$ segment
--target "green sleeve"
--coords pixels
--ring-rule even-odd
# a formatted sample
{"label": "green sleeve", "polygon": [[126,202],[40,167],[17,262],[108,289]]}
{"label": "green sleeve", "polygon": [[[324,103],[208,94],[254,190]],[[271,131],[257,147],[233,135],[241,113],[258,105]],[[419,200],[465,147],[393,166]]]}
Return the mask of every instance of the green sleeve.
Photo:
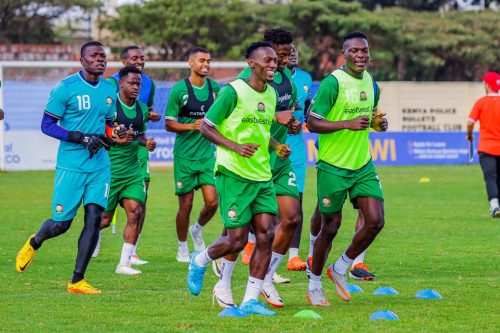
{"label": "green sleeve", "polygon": [[216,96],[218,95],[221,89],[220,86],[216,81],[209,79],[210,84],[211,82],[212,89]]}
{"label": "green sleeve", "polygon": [[250,67],[246,67],[237,77],[237,79],[244,79],[244,80],[248,79],[251,75],[251,69]]}
{"label": "green sleeve", "polygon": [[237,94],[234,88],[228,83],[220,92],[214,102],[205,116],[206,120],[208,120],[208,123],[216,126],[221,124],[224,120],[230,116],[236,105],[238,100]]}
{"label": "green sleeve", "polygon": [[380,96],[380,86],[375,81],[376,89],[374,100],[374,109],[377,108]]}
{"label": "green sleeve", "polygon": [[153,80],[152,82],[151,91],[149,97],[149,99],[147,105],[149,108],[153,107],[155,91],[155,84]]}
{"label": "green sleeve", "polygon": [[173,86],[170,92],[167,105],[166,107],[165,118],[173,120],[177,120],[180,110],[181,106],[182,90],[181,85],[182,81]]}
{"label": "green sleeve", "polygon": [[147,131],[147,122],[149,119],[149,109],[147,105],[139,101],[137,101],[139,104],[141,110],[142,110],[144,122],[143,126],[140,131],[141,134]]}
{"label": "green sleeve", "polygon": [[106,79],[113,85],[113,86],[117,92],[119,91],[118,82],[114,79],[116,78],[110,77]]}
{"label": "green sleeve", "polygon": [[313,100],[313,104],[311,108],[311,115],[316,116],[321,119],[326,117],[335,104],[338,94],[338,82],[336,78],[332,75],[328,75],[325,79],[322,80],[317,93]]}

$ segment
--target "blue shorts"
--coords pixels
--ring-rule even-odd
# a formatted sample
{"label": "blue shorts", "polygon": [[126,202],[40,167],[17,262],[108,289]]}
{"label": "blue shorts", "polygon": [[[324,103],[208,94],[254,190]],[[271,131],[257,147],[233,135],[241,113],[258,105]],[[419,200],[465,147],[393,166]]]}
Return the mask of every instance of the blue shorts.
{"label": "blue shorts", "polygon": [[56,168],[56,172],[54,184],[54,191],[52,201],[52,219],[55,221],[65,221],[73,219],[76,215],[77,211],[83,200],[84,205],[91,203],[97,204],[106,210],[110,185],[110,170],[109,166],[100,170],[87,173],[77,172]]}

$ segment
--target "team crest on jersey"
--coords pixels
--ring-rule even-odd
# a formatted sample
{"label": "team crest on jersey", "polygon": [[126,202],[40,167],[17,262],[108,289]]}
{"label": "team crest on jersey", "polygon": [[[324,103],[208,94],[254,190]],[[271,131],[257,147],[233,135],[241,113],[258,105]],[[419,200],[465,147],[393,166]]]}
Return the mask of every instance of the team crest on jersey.
{"label": "team crest on jersey", "polygon": [[309,92],[309,88],[305,83],[303,86],[304,92],[308,93]]}
{"label": "team crest on jersey", "polygon": [[230,220],[232,220],[236,219],[236,217],[237,215],[235,210],[233,209],[231,209],[229,210],[227,215]]}
{"label": "team crest on jersey", "polygon": [[257,111],[260,113],[265,113],[265,104],[263,102],[259,102],[257,106]]}
{"label": "team crest on jersey", "polygon": [[180,189],[182,189],[183,185],[184,184],[180,181],[177,181],[177,187]]}
{"label": "team crest on jersey", "polygon": [[323,206],[328,207],[332,206],[331,205],[331,202],[329,198],[327,197],[323,197],[322,202]]}
{"label": "team crest on jersey", "polygon": [[63,205],[61,204],[57,204],[56,207],[56,213],[61,214],[63,211]]}
{"label": "team crest on jersey", "polygon": [[367,100],[367,96],[365,92],[363,91],[361,91],[360,95],[360,99],[361,101],[365,101]]}
{"label": "team crest on jersey", "polygon": [[112,98],[108,96],[106,99],[106,102],[107,106],[111,106],[113,104],[113,100]]}

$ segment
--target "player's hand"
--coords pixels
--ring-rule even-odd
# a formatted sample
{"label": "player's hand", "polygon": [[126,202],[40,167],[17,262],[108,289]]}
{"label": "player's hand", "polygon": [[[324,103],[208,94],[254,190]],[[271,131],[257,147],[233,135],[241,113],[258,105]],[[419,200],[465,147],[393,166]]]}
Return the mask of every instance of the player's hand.
{"label": "player's hand", "polygon": [[146,142],[146,146],[145,144],[146,149],[150,152],[154,151],[156,147],[156,143],[154,139],[155,138],[148,138]]}
{"label": "player's hand", "polygon": [[383,118],[386,116],[386,113],[381,113],[374,116],[371,123],[371,127],[376,131],[380,132],[384,132],[387,131],[388,127],[388,122],[387,118]]}
{"label": "player's hand", "polygon": [[234,150],[235,152],[244,157],[245,157],[249,158],[253,156],[255,152],[258,148],[261,145],[257,144],[237,144]]}
{"label": "player's hand", "polygon": [[299,133],[301,128],[301,122],[295,119],[294,118],[289,127],[288,133],[290,134],[294,134],[295,135]]}
{"label": "player's hand", "polygon": [[99,137],[103,142],[104,148],[109,151],[111,147],[115,145],[115,142],[110,138],[105,135],[100,134]]}
{"label": "player's hand", "polygon": [[98,135],[94,134],[85,134],[80,131],[68,131],[68,141],[81,144],[85,149],[89,151],[89,157],[92,158],[104,145],[103,141],[99,137]]}
{"label": "player's hand", "polygon": [[122,138],[118,136],[117,137],[113,139],[115,143],[120,144],[124,144],[132,142],[135,136],[134,135],[132,129],[128,129],[125,133],[125,136]]}
{"label": "player's hand", "polygon": [[119,124],[115,122],[114,125],[113,131],[112,132],[112,136],[115,140],[117,138],[124,139],[127,134],[127,128],[122,124],[119,125]]}
{"label": "player's hand", "polygon": [[195,131],[199,131],[200,128],[203,121],[203,119],[197,119],[192,125],[192,130]]}
{"label": "player's hand", "polygon": [[360,116],[351,120],[347,121],[347,125],[346,128],[354,131],[367,129],[370,125],[370,120],[368,115],[363,115],[365,116]]}
{"label": "player's hand", "polygon": [[277,112],[275,114],[276,121],[280,124],[285,126],[289,126],[292,121],[294,120],[293,115],[294,108],[291,109],[293,110],[288,110]]}
{"label": "player's hand", "polygon": [[469,141],[473,141],[474,139],[473,134],[471,133],[467,133],[466,140]]}
{"label": "player's hand", "polygon": [[290,156],[291,152],[291,150],[289,146],[285,144],[278,144],[275,149],[275,151],[278,157],[279,157],[282,159],[286,159]]}
{"label": "player's hand", "polygon": [[153,110],[152,109],[149,113],[149,120],[155,122],[159,121],[161,119],[161,115],[155,111]]}

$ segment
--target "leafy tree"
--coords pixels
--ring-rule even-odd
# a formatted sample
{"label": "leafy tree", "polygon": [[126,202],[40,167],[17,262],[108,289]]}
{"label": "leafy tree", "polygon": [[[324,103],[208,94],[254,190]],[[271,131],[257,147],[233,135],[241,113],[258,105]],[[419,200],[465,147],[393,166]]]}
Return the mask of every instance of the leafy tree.
{"label": "leafy tree", "polygon": [[100,5],[100,1],[96,0],[2,0],[0,3],[0,43],[55,43],[56,41],[51,21],[52,20],[59,17],[70,8],[78,6],[84,9],[91,9]]}

